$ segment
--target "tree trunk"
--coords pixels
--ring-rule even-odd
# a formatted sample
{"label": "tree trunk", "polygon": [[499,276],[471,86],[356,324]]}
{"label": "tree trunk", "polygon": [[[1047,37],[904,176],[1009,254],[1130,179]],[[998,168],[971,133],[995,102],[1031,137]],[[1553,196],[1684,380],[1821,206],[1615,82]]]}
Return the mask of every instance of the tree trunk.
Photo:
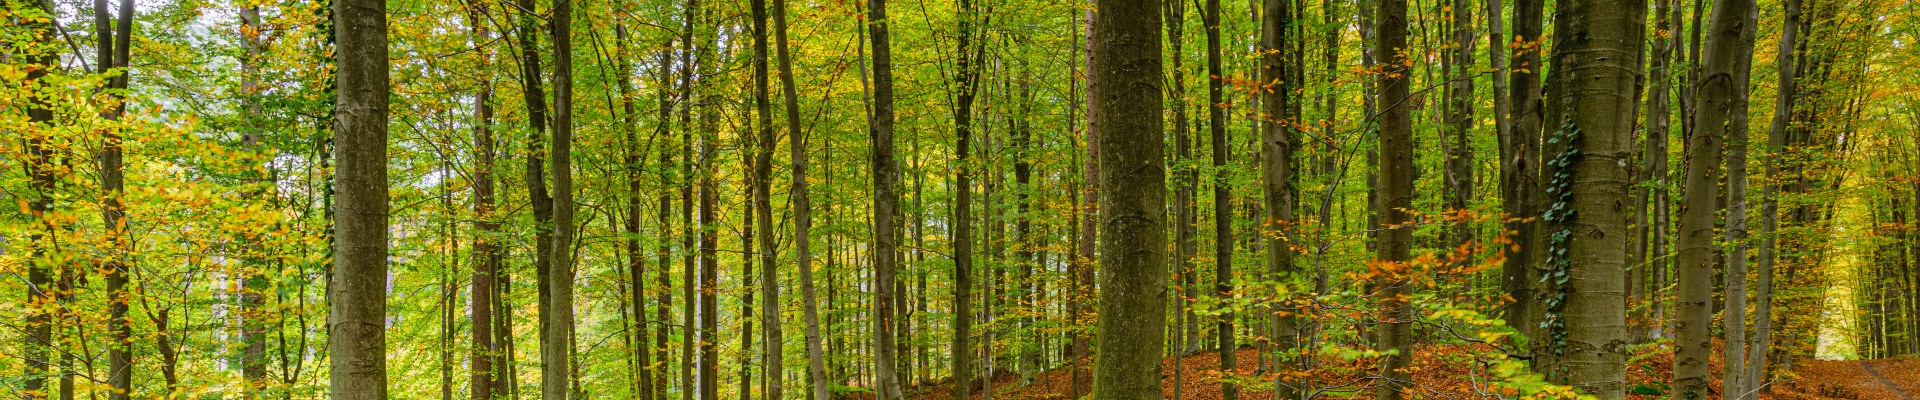
{"label": "tree trunk", "polygon": [[329,329],[331,373],[329,398],[350,400],[387,399],[385,329],[389,215],[387,170],[387,141],[389,114],[389,68],[387,42],[386,3],[379,0],[343,0],[332,3],[337,32],[335,126],[336,159],[335,174],[334,255],[332,265],[332,314]]}
{"label": "tree trunk", "polygon": [[[1646,326],[1630,327],[1630,338],[1636,342],[1657,337],[1665,324],[1660,282],[1665,275],[1667,260],[1666,239],[1669,226],[1666,210],[1668,195],[1668,142],[1670,135],[1670,61],[1674,42],[1670,35],[1657,35],[1653,40],[1649,72],[1652,82],[1647,88],[1644,163],[1642,170],[1647,178],[1647,188],[1638,189],[1647,203],[1635,202],[1652,205],[1648,210],[1636,211],[1638,216],[1644,216],[1651,210],[1651,218],[1643,218],[1647,250],[1642,280],[1628,283],[1646,289],[1647,294],[1641,296],[1648,307]],[[1671,30],[1670,8],[1675,0],[1654,0],[1655,32],[1667,32]]]}
{"label": "tree trunk", "polygon": [[[1412,237],[1411,214],[1414,192],[1414,161],[1409,96],[1407,37],[1407,2],[1403,0],[1379,0],[1375,50],[1382,52],[1378,65],[1384,69],[1375,82],[1380,98],[1378,150],[1380,154],[1378,200],[1374,211],[1383,230],[1378,233],[1375,258],[1379,262],[1403,265],[1411,259]],[[1376,340],[1376,349],[1395,352],[1384,359],[1379,366],[1383,381],[1376,384],[1376,398],[1382,400],[1403,400],[1410,376],[1407,368],[1410,358],[1412,310],[1406,298],[1411,294],[1408,278],[1400,267],[1376,268],[1371,273],[1379,274],[1373,290],[1381,311]]]}
{"label": "tree trunk", "polygon": [[[108,248],[101,264],[106,279],[111,337],[108,347],[109,367],[107,379],[110,400],[128,400],[132,391],[132,325],[127,313],[131,297],[126,288],[132,269],[132,242],[126,237],[129,222],[125,220],[123,155],[121,134],[116,127],[102,130],[104,136],[98,156],[100,185],[102,193],[101,210]],[[119,121],[125,111],[124,99],[118,92],[128,89],[130,70],[128,66],[133,7],[132,0],[122,0],[119,5],[117,24],[109,24],[107,0],[94,0],[98,38],[113,38],[97,42],[99,55],[97,63],[102,74],[111,74],[106,89],[110,104],[101,116],[108,121]],[[259,357],[246,357],[249,366],[260,363]],[[248,355],[260,354],[248,350]]]}
{"label": "tree trunk", "polygon": [[[1540,311],[1535,305],[1536,272],[1531,264],[1540,244],[1536,241],[1539,211],[1540,146],[1543,129],[1543,103],[1541,95],[1541,54],[1545,41],[1543,34],[1543,0],[1515,0],[1512,25],[1514,48],[1509,79],[1510,122],[1512,127],[1502,143],[1508,151],[1500,164],[1507,191],[1504,201],[1508,218],[1505,228],[1514,232],[1514,252],[1508,256],[1502,267],[1503,287],[1512,301],[1506,308],[1504,318],[1508,326],[1516,329],[1532,341],[1538,338],[1536,321]],[[1535,354],[1535,366],[1544,366],[1541,354]]]}
{"label": "tree trunk", "polygon": [[[1072,305],[1076,330],[1070,346],[1073,360],[1072,393],[1076,398],[1092,392],[1092,375],[1085,365],[1091,355],[1091,339],[1084,329],[1089,322],[1083,316],[1092,315],[1093,309],[1086,304],[1095,300],[1094,269],[1098,233],[1097,226],[1100,187],[1097,183],[1099,173],[1098,146],[1099,131],[1089,124],[1081,139],[1086,158],[1079,161],[1083,170],[1083,187],[1075,188],[1080,198],[1075,199],[1077,224],[1074,254],[1070,272],[1074,293]],[[1084,59],[1086,69],[1079,71],[1091,71],[1094,60],[1091,49],[1096,26],[1092,10],[1087,10],[1080,16],[1068,17],[1072,21],[1085,21],[1085,43],[1081,42],[1078,32],[1069,32],[1072,43],[1070,63],[1081,60],[1080,53],[1083,48],[1088,52]],[[1069,85],[1070,96],[1068,125],[1072,126],[1080,120],[1074,113],[1082,103],[1074,95],[1082,85]],[[1087,93],[1088,119],[1092,117],[1091,103],[1096,91],[1096,77],[1088,72],[1084,76]]]}
{"label": "tree trunk", "polygon": [[[790,205],[793,217],[795,263],[799,273],[805,319],[805,342],[808,354],[809,400],[830,400],[830,382],[826,378],[815,288],[811,269],[810,232],[812,221],[811,203],[807,181],[808,169],[806,135],[801,129],[797,91],[787,41],[787,17],[786,0],[773,0],[772,18],[786,120],[790,143],[791,179]],[[780,379],[778,374],[769,374],[776,383]]]}
{"label": "tree trunk", "polygon": [[624,226],[625,232],[624,249],[627,255],[628,296],[634,307],[633,313],[632,354],[635,370],[635,398],[648,399],[652,395],[653,371],[649,366],[651,355],[646,314],[646,286],[644,282],[645,272],[640,241],[640,227],[643,201],[641,197],[643,168],[642,157],[648,149],[642,147],[636,132],[637,128],[636,113],[631,79],[637,76],[626,44],[631,40],[623,22],[616,22],[614,29],[617,67],[620,73],[616,86],[621,102],[621,128],[626,144],[623,155],[626,182]]}
{"label": "tree trunk", "polygon": [[[1209,130],[1211,146],[1211,164],[1213,168],[1215,288],[1214,295],[1222,299],[1229,298],[1233,289],[1232,280],[1233,271],[1232,262],[1233,240],[1231,187],[1228,183],[1226,164],[1229,154],[1224,93],[1224,74],[1221,38],[1221,0],[1206,0],[1203,22],[1207,37],[1208,106]],[[1230,312],[1218,315],[1216,332],[1222,372],[1232,372],[1236,363],[1234,357],[1237,346],[1233,324],[1234,317]],[[1237,397],[1238,388],[1229,381],[1222,381],[1222,399],[1229,400]]]}
{"label": "tree trunk", "polygon": [[1776,56],[1777,84],[1773,118],[1770,125],[1765,165],[1766,178],[1763,185],[1763,202],[1761,216],[1761,242],[1758,250],[1754,324],[1754,335],[1744,378],[1754,390],[1741,398],[1748,400],[1757,399],[1759,392],[1771,392],[1771,382],[1766,371],[1772,344],[1774,277],[1779,215],[1778,200],[1781,177],[1781,157],[1786,143],[1787,129],[1794,111],[1793,104],[1796,94],[1796,84],[1794,73],[1796,69],[1795,52],[1799,24],[1801,0],[1783,0],[1785,12]]}
{"label": "tree trunk", "polygon": [[543,332],[542,352],[543,370],[543,400],[566,400],[571,392],[569,388],[573,314],[573,292],[572,247],[574,203],[571,167],[572,113],[571,0],[555,0],[552,12],[552,23],[554,71],[554,131],[550,147],[551,164],[554,195],[552,201],[553,214],[550,256],[547,276],[550,280],[549,302],[542,304],[549,329]]}
{"label": "tree trunk", "polygon": [[[1474,189],[1477,181],[1474,170],[1476,161],[1469,137],[1474,126],[1473,106],[1475,101],[1473,80],[1479,72],[1473,68],[1473,57],[1475,36],[1472,24],[1472,8],[1469,0],[1454,0],[1449,12],[1453,31],[1453,53],[1448,63],[1454,75],[1449,77],[1447,124],[1451,142],[1447,146],[1445,179],[1448,186],[1446,208],[1451,211],[1471,210],[1475,195]],[[1452,247],[1464,248],[1476,240],[1475,233],[1476,224],[1465,220],[1452,222]]]}
{"label": "tree trunk", "polygon": [[953,393],[955,400],[970,400],[973,380],[972,308],[973,264],[972,176],[969,156],[971,151],[973,106],[979,78],[979,57],[985,49],[985,43],[976,43],[972,25],[979,18],[976,7],[971,0],[960,0],[957,21],[957,62],[955,84],[957,88],[954,113],[954,127],[956,132],[954,178],[955,203],[953,210],[954,291],[953,296],[953,341],[951,345]]}
{"label": "tree trunk", "polygon": [[[47,378],[51,368],[48,357],[53,343],[53,324],[56,308],[51,295],[55,292],[51,266],[43,262],[31,262],[26,265],[28,272],[25,290],[26,303],[33,305],[24,316],[24,340],[22,397],[31,400],[47,399]],[[58,180],[55,170],[60,167],[54,157],[55,153],[46,133],[27,135],[25,148],[30,158],[24,165],[26,174],[31,177],[33,193],[27,200],[27,209],[35,223],[48,228],[46,232],[30,235],[30,243],[39,244],[47,236],[53,235],[53,196]],[[54,13],[50,2],[34,1],[29,4],[8,2],[8,6],[24,15],[37,13],[43,18],[25,18],[26,34],[49,38],[55,34],[53,23]],[[58,55],[48,46],[39,48],[42,53],[28,55],[23,62],[36,67],[27,69],[21,82],[38,87],[52,86],[43,80],[49,72],[57,70]],[[53,118],[48,99],[40,95],[46,91],[28,91],[27,115],[30,123],[44,126],[50,124]],[[42,260],[48,257],[49,250],[45,245],[31,246],[33,259]]]}
{"label": "tree trunk", "polygon": [[1560,381],[1602,398],[1615,399],[1625,396],[1625,272],[1627,227],[1624,201],[1629,198],[1627,164],[1631,154],[1637,97],[1635,91],[1646,9],[1643,0],[1592,0],[1560,3],[1548,95],[1552,102],[1543,120],[1563,122],[1543,152],[1554,157],[1542,179],[1550,179],[1546,192],[1552,204],[1541,217],[1550,225],[1537,237],[1549,245],[1545,265],[1549,293],[1543,293],[1547,335],[1538,337],[1543,347],[1554,353],[1549,367]]}
{"label": "tree trunk", "polygon": [[696,253],[694,240],[702,234],[694,225],[695,204],[703,201],[694,199],[694,187],[699,180],[694,174],[694,166],[704,160],[696,161],[693,133],[695,127],[692,121],[693,97],[695,90],[693,78],[695,71],[704,61],[693,58],[697,50],[705,47],[695,45],[695,36],[700,8],[699,0],[688,0],[682,18],[680,64],[680,90],[678,104],[678,117],[681,127],[681,160],[679,169],[681,210],[681,225],[682,272],[681,281],[683,302],[680,352],[681,400],[692,400],[700,386],[696,380],[696,343],[702,333],[697,325],[701,301],[696,295],[702,286],[698,281],[696,267]]}
{"label": "tree trunk", "polygon": [[1093,93],[1089,124],[1103,136],[1093,145],[1099,149],[1098,166],[1108,173],[1099,177],[1101,213],[1100,247],[1111,250],[1100,253],[1101,274],[1097,336],[1099,351],[1096,355],[1093,399],[1157,399],[1161,398],[1160,359],[1166,314],[1166,209],[1163,130],[1160,1],[1096,0],[1095,25],[1100,27],[1094,38],[1090,72],[1098,89]]}
{"label": "tree trunk", "polygon": [[1741,28],[1733,39],[1738,52],[1734,64],[1733,98],[1728,106],[1726,149],[1726,186],[1724,234],[1726,241],[1734,246],[1725,254],[1723,326],[1724,343],[1722,393],[1724,397],[1739,398],[1751,385],[1744,379],[1747,357],[1746,319],[1747,299],[1747,257],[1750,247],[1748,235],[1747,173],[1749,137],[1748,112],[1748,86],[1758,11],[1752,0],[1739,0],[1746,3],[1744,16],[1737,23]]}
{"label": "tree trunk", "polygon": [[[755,104],[760,123],[755,150],[753,190],[755,216],[758,221],[758,236],[762,269],[760,280],[763,348],[761,364],[764,369],[764,399],[783,399],[783,339],[780,321],[778,280],[775,265],[777,258],[771,209],[771,173],[773,153],[776,142],[773,131],[773,114],[769,98],[770,84],[768,74],[769,53],[766,0],[753,0],[755,52],[754,73],[755,77]],[[789,129],[797,129],[797,124],[790,122]]]}
{"label": "tree trunk", "polygon": [[[1295,195],[1297,179],[1294,169],[1294,155],[1299,141],[1298,100],[1294,98],[1296,89],[1301,87],[1299,70],[1305,68],[1293,58],[1298,55],[1294,6],[1291,0],[1265,0],[1262,7],[1260,47],[1263,51],[1260,75],[1264,84],[1274,86],[1261,91],[1261,166],[1263,205],[1268,218],[1260,224],[1263,239],[1267,248],[1265,280],[1285,285],[1291,282],[1296,271],[1290,237],[1298,230],[1293,229],[1298,202]],[[1291,369],[1297,360],[1293,355],[1301,337],[1300,302],[1307,301],[1302,298],[1281,299],[1266,316],[1266,333],[1270,339],[1267,356],[1272,357],[1272,367],[1284,371]],[[1281,399],[1297,398],[1302,391],[1295,375],[1284,373],[1275,378],[1275,397]],[[1223,355],[1233,350],[1224,346]]]}
{"label": "tree trunk", "polygon": [[[470,292],[471,352],[469,360],[470,394],[473,400],[489,400],[494,398],[494,368],[500,349],[495,346],[493,320],[496,285],[494,277],[499,257],[493,239],[499,227],[493,214],[496,207],[494,173],[495,140],[493,134],[492,79],[484,76],[479,82],[473,98],[475,114],[472,148],[474,164],[472,178],[473,192],[472,205],[475,233],[471,247],[473,271]],[[467,13],[467,22],[472,26],[474,50],[482,53],[482,60],[491,60],[491,52],[479,44],[491,41],[491,35],[483,21],[488,16],[488,6],[484,3],[477,3]]]}
{"label": "tree trunk", "polygon": [[[1689,142],[1678,264],[1679,271],[1674,372],[1674,400],[1701,398],[1708,396],[1708,360],[1711,347],[1712,287],[1711,283],[1715,203],[1718,199],[1717,173],[1721,165],[1721,147],[1730,122],[1740,122],[1745,84],[1747,76],[1742,59],[1751,57],[1751,45],[1743,39],[1753,27],[1754,3],[1750,0],[1716,0],[1707,44],[1702,53],[1702,73],[1696,82],[1692,136]],[[1734,145],[1737,156],[1744,156],[1744,138],[1732,138],[1741,142]],[[1729,172],[1745,173],[1743,158],[1732,163],[1741,170]],[[1739,188],[1745,188],[1742,176],[1732,178]],[[1734,313],[1729,313],[1728,326],[1737,326]],[[1729,273],[1730,284],[1735,275]]]}
{"label": "tree trunk", "polygon": [[897,184],[898,174],[893,152],[894,143],[893,76],[888,30],[890,23],[886,15],[886,0],[869,0],[868,17],[873,55],[873,104],[869,130],[872,149],[870,166],[873,182],[873,218],[872,225],[875,278],[874,318],[875,364],[877,371],[877,395],[880,400],[903,399],[896,360],[895,281],[898,253],[896,216],[898,212]]}

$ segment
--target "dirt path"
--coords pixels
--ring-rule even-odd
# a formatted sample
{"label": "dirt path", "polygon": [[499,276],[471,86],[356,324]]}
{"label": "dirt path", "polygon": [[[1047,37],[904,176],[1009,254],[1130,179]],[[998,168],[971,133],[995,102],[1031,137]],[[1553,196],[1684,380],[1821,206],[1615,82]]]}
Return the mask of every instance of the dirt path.
{"label": "dirt path", "polygon": [[1868,360],[1864,361],[1860,361],[1864,370],[1870,375],[1888,392],[1903,400],[1917,400],[1914,396],[1903,388],[1885,376],[1880,370],[1877,360]]}

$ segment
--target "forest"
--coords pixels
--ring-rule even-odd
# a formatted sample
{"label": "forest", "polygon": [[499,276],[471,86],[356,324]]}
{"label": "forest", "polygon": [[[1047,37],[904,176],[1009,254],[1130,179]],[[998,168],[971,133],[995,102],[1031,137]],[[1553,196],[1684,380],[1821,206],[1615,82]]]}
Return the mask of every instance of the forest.
{"label": "forest", "polygon": [[0,339],[0,397],[23,399],[956,399],[1920,399],[1920,50],[1920,2],[1894,0],[637,0],[0,0]]}

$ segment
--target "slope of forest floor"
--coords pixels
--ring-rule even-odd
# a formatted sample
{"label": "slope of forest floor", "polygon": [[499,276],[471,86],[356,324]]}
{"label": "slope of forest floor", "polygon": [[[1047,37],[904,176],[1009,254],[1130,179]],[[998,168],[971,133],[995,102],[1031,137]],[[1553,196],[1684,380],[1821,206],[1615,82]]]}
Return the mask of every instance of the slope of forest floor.
{"label": "slope of forest floor", "polygon": [[[1920,362],[1920,358],[1835,361],[1812,361],[1796,366],[1794,379],[1778,385],[1772,393],[1760,395],[1760,399],[1801,400],[1848,399],[1855,400],[1920,400]],[[1448,355],[1461,353],[1456,347],[1421,348],[1416,354],[1412,369],[1416,391],[1423,392],[1424,397],[1459,399],[1496,399],[1500,397],[1478,389],[1486,387],[1467,368],[1472,362]],[[1070,398],[1071,369],[1057,368],[1034,376],[1030,383],[1022,384],[1023,377],[1012,372],[997,374],[993,383],[994,399],[1064,400]],[[1217,399],[1221,397],[1219,381],[1220,352],[1200,352],[1180,360],[1182,385],[1178,399]],[[1628,371],[1627,386],[1631,388],[1641,386],[1663,388],[1671,373],[1672,358],[1671,347],[1645,346],[1637,350]],[[1323,384],[1347,386],[1348,390],[1329,393],[1330,398],[1371,398],[1365,382],[1355,381],[1355,372],[1349,376],[1321,376]],[[1251,380],[1258,365],[1256,349],[1244,348],[1236,351],[1235,362],[1239,374]],[[909,397],[918,400],[952,399],[951,383],[942,383],[914,391]],[[1163,397],[1175,399],[1174,358],[1165,358],[1163,362]],[[1721,398],[1719,372],[1723,368],[1717,341],[1710,366],[1713,372],[1712,398]],[[1270,391],[1242,390],[1241,397],[1249,399],[1271,398]],[[1665,395],[1629,394],[1629,400],[1662,400]],[[986,400],[981,385],[975,384],[971,398]]]}

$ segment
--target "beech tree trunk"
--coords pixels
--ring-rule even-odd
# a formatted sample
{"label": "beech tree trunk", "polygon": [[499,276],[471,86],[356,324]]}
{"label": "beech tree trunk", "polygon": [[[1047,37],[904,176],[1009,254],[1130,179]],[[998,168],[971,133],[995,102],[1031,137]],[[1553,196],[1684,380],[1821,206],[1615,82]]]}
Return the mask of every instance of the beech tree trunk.
{"label": "beech tree trunk", "polygon": [[[1679,243],[1675,350],[1673,399],[1679,400],[1708,397],[1708,362],[1712,339],[1710,329],[1713,313],[1710,302],[1713,296],[1712,267],[1715,204],[1718,199],[1718,173],[1721,166],[1722,144],[1731,123],[1745,120],[1735,115],[1746,112],[1741,106],[1747,75],[1742,58],[1751,58],[1751,44],[1744,39],[1754,27],[1750,19],[1755,12],[1752,0],[1716,0],[1706,45],[1703,49],[1701,72],[1695,83],[1693,127],[1689,145]],[[1745,189],[1742,177],[1731,177],[1736,188]],[[1744,143],[1735,144],[1737,154],[1744,157]],[[1744,174],[1744,159],[1735,161],[1740,171],[1730,171]],[[1736,313],[1729,313],[1728,326],[1738,326],[1734,319]],[[1730,268],[1728,276],[1730,285],[1735,276]],[[1736,346],[1729,346],[1730,355]],[[1744,137],[1732,138],[1744,142]]]}
{"label": "beech tree trunk", "polygon": [[[496,207],[494,173],[495,140],[493,134],[492,77],[482,77],[474,94],[475,120],[473,130],[473,208],[475,233],[471,247],[474,268],[470,290],[471,354],[469,360],[470,379],[469,392],[473,400],[489,400],[494,398],[495,364],[501,349],[495,346],[493,321],[496,286],[495,279],[496,267],[501,257],[492,241],[499,227],[493,214]],[[482,22],[488,13],[487,3],[476,3],[467,15],[468,23],[472,25],[475,49],[486,55],[482,58],[491,60],[491,53],[478,44],[491,40],[491,34]]]}
{"label": "beech tree trunk", "polygon": [[[1232,263],[1233,240],[1231,187],[1227,182],[1226,162],[1229,156],[1228,138],[1226,132],[1226,111],[1224,106],[1224,73],[1220,26],[1221,10],[1220,0],[1207,0],[1202,21],[1207,34],[1208,113],[1211,148],[1211,164],[1213,168],[1215,288],[1214,295],[1224,299],[1231,295],[1233,270]],[[1236,345],[1233,313],[1224,313],[1217,317],[1216,337],[1222,371],[1230,372],[1236,363],[1235,356]],[[1228,381],[1221,381],[1223,399],[1231,399],[1237,396],[1237,387]]]}
{"label": "beech tree trunk", "polygon": [[[1303,84],[1299,81],[1304,64],[1299,63],[1295,6],[1291,0],[1265,0],[1262,9],[1260,46],[1263,52],[1260,74],[1262,81],[1273,87],[1261,91],[1261,165],[1263,204],[1267,219],[1260,224],[1263,239],[1267,249],[1265,263],[1266,280],[1284,285],[1292,282],[1296,269],[1290,237],[1295,234],[1297,201],[1294,155],[1301,138],[1297,128],[1300,102],[1293,92]],[[1293,368],[1298,360],[1292,355],[1301,337],[1302,320],[1299,316],[1300,304],[1305,298],[1280,299],[1265,319],[1272,368],[1284,371]],[[1297,398],[1303,389],[1291,374],[1280,374],[1275,381],[1275,397],[1281,399]],[[1226,234],[1220,239],[1227,242],[1231,236]],[[1227,353],[1232,347],[1223,347]]]}
{"label": "beech tree trunk", "polygon": [[[1538,251],[1537,232],[1539,209],[1540,147],[1543,132],[1541,84],[1543,37],[1543,0],[1515,0],[1512,25],[1513,42],[1522,45],[1515,47],[1508,81],[1511,129],[1503,141],[1506,151],[1500,163],[1506,190],[1504,201],[1508,218],[1504,228],[1513,231],[1514,250],[1502,266],[1502,287],[1511,299],[1504,313],[1505,322],[1531,340],[1537,340],[1537,321],[1540,311],[1535,305],[1536,272],[1532,264]],[[1536,353],[1535,366],[1543,366],[1541,355]]]}
{"label": "beech tree trunk", "polygon": [[[108,249],[100,265],[105,274],[111,341],[107,346],[109,362],[107,374],[110,400],[128,400],[132,392],[133,360],[132,324],[128,316],[128,306],[132,298],[126,289],[132,269],[132,242],[126,237],[128,224],[122,197],[124,193],[124,174],[122,140],[118,127],[103,129],[102,144],[98,154],[99,176],[102,199],[101,211]],[[116,92],[128,89],[130,70],[128,66],[133,7],[133,0],[120,0],[117,23],[109,24],[107,0],[94,0],[98,47],[97,66],[102,74],[111,74],[106,87],[110,104],[101,116],[108,121],[119,121],[125,110],[124,97]],[[245,367],[262,362],[256,353],[248,351]],[[261,368],[242,368],[248,371],[265,371]],[[247,337],[257,340],[258,334]],[[243,290],[258,290],[251,286]]]}
{"label": "beech tree trunk", "polygon": [[332,314],[329,322],[330,398],[347,400],[383,400],[387,398],[385,329],[389,215],[387,169],[387,144],[389,113],[389,65],[385,0],[341,0],[333,3],[336,30],[336,88],[334,139],[336,144],[334,238],[332,270]]}
{"label": "beech tree trunk", "polygon": [[[1776,57],[1777,83],[1773,118],[1770,125],[1765,165],[1766,183],[1762,184],[1761,238],[1756,263],[1757,270],[1754,323],[1754,333],[1744,378],[1754,390],[1741,398],[1748,400],[1757,399],[1758,393],[1771,391],[1771,381],[1767,370],[1768,358],[1772,351],[1774,265],[1776,258],[1779,211],[1779,191],[1782,180],[1782,156],[1787,140],[1787,130],[1794,112],[1794,101],[1796,94],[1796,46],[1799,26],[1801,0],[1784,0],[1784,13]],[[1920,258],[1920,250],[1914,255]]]}
{"label": "beech tree trunk", "polygon": [[[1409,51],[1407,47],[1407,0],[1378,0],[1376,10],[1378,14],[1375,50],[1380,52],[1379,64],[1384,70],[1375,77],[1380,98],[1378,151],[1380,155],[1378,197],[1375,210],[1381,229],[1377,234],[1375,259],[1382,265],[1403,265],[1410,260],[1413,243],[1410,211],[1413,206],[1415,173],[1409,95]],[[1370,273],[1375,275],[1372,290],[1381,311],[1375,335],[1376,349],[1395,352],[1379,363],[1381,381],[1376,384],[1375,397],[1380,400],[1398,400],[1406,397],[1404,392],[1410,382],[1410,372],[1404,370],[1410,362],[1412,313],[1407,297],[1411,295],[1410,281],[1404,269],[1374,267]]]}
{"label": "beech tree trunk", "polygon": [[888,30],[890,23],[886,15],[886,0],[869,0],[868,19],[872,43],[873,104],[869,130],[872,149],[870,166],[873,182],[873,218],[872,225],[875,279],[874,315],[875,363],[877,370],[877,395],[880,400],[903,399],[896,355],[895,275],[898,264],[898,242],[896,216],[898,212],[898,169],[893,152],[894,144],[893,75]]}
{"label": "beech tree trunk", "polygon": [[956,400],[970,400],[974,373],[972,313],[973,260],[972,169],[969,158],[971,152],[973,105],[978,88],[980,58],[985,48],[985,43],[977,43],[972,24],[979,18],[975,4],[970,0],[959,0],[957,22],[957,34],[954,125],[956,135],[954,167],[953,245],[954,269],[953,315],[954,331],[951,344],[953,395]]}
{"label": "beech tree trunk", "polygon": [[1101,248],[1109,250],[1100,253],[1099,312],[1093,398],[1098,400],[1153,399],[1161,398],[1160,359],[1165,327],[1167,226],[1162,103],[1162,49],[1160,1],[1099,0],[1095,2],[1095,24],[1099,29],[1094,37],[1090,72],[1097,88],[1092,97],[1089,124],[1103,136],[1096,142],[1099,168],[1107,173],[1099,176],[1101,220],[1099,237]]}

